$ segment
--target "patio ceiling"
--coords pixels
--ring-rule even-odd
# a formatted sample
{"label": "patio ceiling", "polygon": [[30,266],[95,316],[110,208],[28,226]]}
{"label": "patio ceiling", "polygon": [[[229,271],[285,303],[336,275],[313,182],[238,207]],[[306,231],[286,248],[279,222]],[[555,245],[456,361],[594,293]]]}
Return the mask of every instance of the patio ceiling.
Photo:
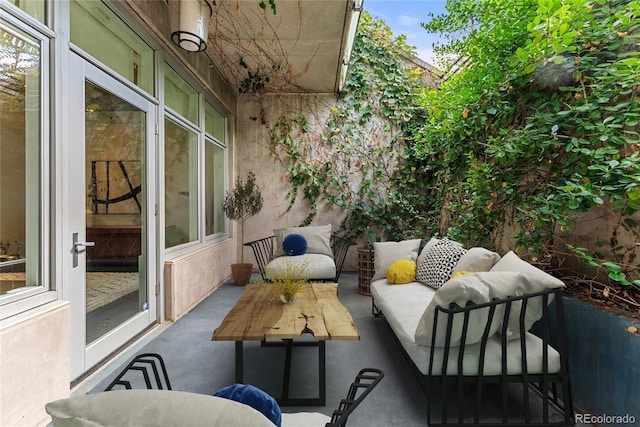
{"label": "patio ceiling", "polygon": [[341,88],[352,46],[359,16],[362,0],[275,0],[277,11],[275,16],[267,3],[266,9],[260,9],[258,0],[215,0],[209,30],[207,53],[232,85],[250,91],[257,87],[252,84],[265,85],[257,89],[269,92],[312,92],[317,93],[338,92]]}

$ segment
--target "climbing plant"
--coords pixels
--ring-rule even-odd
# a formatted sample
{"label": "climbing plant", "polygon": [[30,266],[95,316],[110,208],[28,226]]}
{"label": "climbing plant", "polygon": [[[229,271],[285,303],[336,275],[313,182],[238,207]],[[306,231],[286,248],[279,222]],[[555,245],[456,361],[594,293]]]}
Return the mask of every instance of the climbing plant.
{"label": "climbing plant", "polygon": [[[638,134],[640,117],[640,3],[619,0],[542,0],[535,2],[520,0],[449,0],[446,13],[423,25],[428,31],[464,34],[460,38],[440,47],[440,53],[462,58],[465,65],[436,91],[427,91],[423,102],[430,115],[426,125],[417,133],[410,157],[432,171],[435,178],[427,183],[427,189],[436,197],[441,208],[441,231],[464,241],[498,241],[508,229],[517,230],[516,245],[538,260],[563,259],[567,248],[591,266],[604,269],[613,285],[640,289],[637,244],[625,247],[620,245],[621,233],[627,233],[627,241],[638,242],[639,234],[637,220],[640,209],[640,147]],[[563,242],[563,233],[581,219],[584,213],[598,207],[608,210],[615,218],[609,240],[598,244],[604,250],[595,252]]]}
{"label": "climbing plant", "polygon": [[[412,131],[425,117],[419,101],[424,86],[419,73],[406,64],[406,57],[412,56],[412,50],[403,35],[394,39],[388,26],[364,12],[361,17],[345,89],[335,104],[328,108],[329,114],[319,131],[312,131],[305,117],[283,115],[270,130],[270,150],[288,170],[292,187],[289,197],[292,205],[300,192],[311,202],[312,208],[306,222],[311,221],[315,215],[315,203],[321,197],[328,202],[349,212],[344,228],[354,236],[369,234],[370,239],[399,237],[415,228],[416,211],[403,192],[390,183],[396,180],[396,174],[406,162],[407,146]],[[417,181],[402,184],[412,187],[411,194],[417,194]]]}

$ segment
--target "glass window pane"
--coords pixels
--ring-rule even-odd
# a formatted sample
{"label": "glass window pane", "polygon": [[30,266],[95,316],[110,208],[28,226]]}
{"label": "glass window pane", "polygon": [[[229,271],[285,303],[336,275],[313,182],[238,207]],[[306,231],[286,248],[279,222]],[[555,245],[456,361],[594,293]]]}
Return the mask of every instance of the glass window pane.
{"label": "glass window pane", "polygon": [[15,5],[21,9],[25,12],[44,24],[46,24],[46,17],[45,15],[47,8],[46,9],[47,1],[45,0],[9,0],[9,2]]}
{"label": "glass window pane", "polygon": [[0,295],[10,295],[41,284],[40,269],[41,235],[41,189],[40,185],[41,165],[41,101],[42,89],[40,84],[42,59],[40,42],[5,22],[0,20]]}
{"label": "glass window pane", "polygon": [[165,104],[183,117],[196,125],[199,125],[198,114],[199,109],[198,104],[198,93],[181,77],[169,66],[165,63]]}
{"label": "glass window pane", "polygon": [[206,142],[205,147],[205,210],[206,236],[224,232],[224,222],[225,218],[222,209],[224,194],[224,150],[210,142]]}
{"label": "glass window pane", "polygon": [[198,240],[197,219],[197,137],[195,133],[191,132],[169,119],[165,119],[165,247],[168,248],[192,241]]}
{"label": "glass window pane", "polygon": [[225,144],[225,117],[212,106],[206,102],[205,107],[205,131],[211,136],[218,140],[219,143]]}
{"label": "glass window pane", "polygon": [[154,94],[153,65],[153,50],[132,30],[99,0],[73,0],[71,4],[71,41],[76,45],[108,66],[134,84],[150,94]]}

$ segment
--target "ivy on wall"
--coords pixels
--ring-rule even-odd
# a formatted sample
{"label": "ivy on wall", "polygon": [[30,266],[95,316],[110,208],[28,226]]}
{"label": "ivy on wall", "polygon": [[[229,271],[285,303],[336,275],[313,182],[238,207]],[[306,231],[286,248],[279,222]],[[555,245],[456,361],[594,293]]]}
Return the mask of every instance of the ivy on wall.
{"label": "ivy on wall", "polygon": [[[412,51],[402,36],[393,40],[389,27],[363,12],[345,90],[332,107],[320,133],[313,131],[304,117],[282,117],[269,127],[270,150],[288,171],[292,188],[289,197],[292,204],[300,193],[313,203],[307,223],[313,219],[316,200],[322,198],[350,213],[343,227],[354,235],[370,234],[370,238],[393,239],[412,236],[447,235],[468,245],[499,246],[505,237],[514,239],[518,250],[541,263],[557,266],[565,256],[579,256],[589,265],[606,271],[610,285],[639,290],[638,245],[620,246],[621,233],[632,243],[640,240],[637,220],[640,209],[640,62],[640,3],[620,0],[448,0],[447,13],[424,25],[427,31],[456,35],[450,42],[439,47],[440,53],[461,59],[438,89],[427,88],[402,58]],[[606,208],[616,218],[609,240],[598,243],[603,251],[595,252],[563,242],[563,232],[572,228],[585,213],[597,207]],[[636,295],[632,305],[640,306]]]}
{"label": "ivy on wall", "polygon": [[[517,244],[522,250],[539,257],[564,256],[564,247],[571,249],[591,266],[604,268],[614,284],[640,288],[637,247],[620,247],[617,233],[626,232],[630,241],[638,242],[639,230],[635,219],[640,208],[640,142],[638,136],[640,116],[640,54],[637,49],[640,33],[640,3],[626,1],[542,0],[536,3],[527,1],[474,1],[461,0],[447,2],[453,12],[435,19],[424,27],[430,31],[466,30],[464,38],[440,48],[443,53],[459,55],[467,60],[467,68],[442,85],[438,91],[425,94],[425,105],[429,112],[429,123],[416,135],[413,158],[428,159],[440,183],[447,183],[439,198],[448,234],[463,241],[496,241],[511,220],[518,226]],[[572,227],[583,213],[600,206],[608,209],[618,218],[608,242],[600,242],[603,252],[590,254],[585,248],[576,248],[561,241],[561,232]],[[498,4],[502,13],[490,13]]]}

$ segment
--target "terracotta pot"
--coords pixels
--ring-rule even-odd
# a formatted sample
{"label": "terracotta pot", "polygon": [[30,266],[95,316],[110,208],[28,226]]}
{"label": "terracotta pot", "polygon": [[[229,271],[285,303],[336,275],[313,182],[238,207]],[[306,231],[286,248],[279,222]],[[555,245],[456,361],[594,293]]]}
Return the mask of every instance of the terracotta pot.
{"label": "terracotta pot", "polygon": [[231,270],[233,279],[235,285],[239,286],[243,286],[249,283],[252,272],[252,263],[237,263],[235,264],[231,264]]}

